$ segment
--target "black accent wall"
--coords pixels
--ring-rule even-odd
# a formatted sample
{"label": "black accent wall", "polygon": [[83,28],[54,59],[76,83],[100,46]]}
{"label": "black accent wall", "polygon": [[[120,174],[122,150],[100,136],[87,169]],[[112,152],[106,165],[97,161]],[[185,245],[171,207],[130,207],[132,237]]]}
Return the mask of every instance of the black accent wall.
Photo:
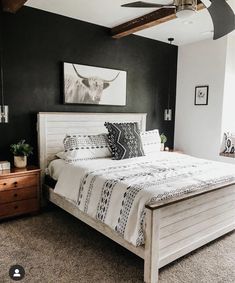
{"label": "black accent wall", "polygon": [[[36,114],[43,111],[74,112],[147,112],[147,129],[158,128],[168,136],[168,146],[173,147],[174,127],[174,119],[170,122],[164,122],[164,110],[167,105],[167,99],[169,79],[171,79],[171,109],[175,109],[175,93],[177,62],[177,47],[156,41],[133,35],[120,39],[112,39],[107,28],[27,7],[23,7],[16,15],[4,13],[3,18],[3,33],[4,55],[3,59],[5,99],[10,108],[9,124],[0,124],[0,160],[6,159],[12,160],[9,150],[9,145],[21,139],[25,139],[34,146],[35,152],[31,162],[37,163],[37,147]],[[127,77],[127,103],[126,107],[83,105],[63,105],[63,82],[62,61],[124,70],[128,72]]]}

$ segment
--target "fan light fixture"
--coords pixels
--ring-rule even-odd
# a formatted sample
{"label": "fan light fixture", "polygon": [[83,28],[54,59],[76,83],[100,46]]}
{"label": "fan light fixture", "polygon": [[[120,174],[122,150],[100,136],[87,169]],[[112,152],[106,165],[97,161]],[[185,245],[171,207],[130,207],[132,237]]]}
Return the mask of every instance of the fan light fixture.
{"label": "fan light fixture", "polygon": [[[220,38],[226,35],[235,30],[235,15],[233,10],[227,2],[226,0],[201,0],[200,2],[197,0],[172,0],[172,4],[164,4],[152,3],[140,1],[129,3],[122,5],[122,7],[141,8],[158,8],[157,13],[157,19],[156,23],[161,22],[160,20],[164,18],[163,22],[166,22],[166,12],[168,10],[167,15],[176,13],[176,17],[183,19],[183,20],[189,18],[196,13],[199,3],[204,5],[207,9],[209,13],[213,23],[214,29],[214,34],[213,39],[215,40]],[[143,26],[145,25],[148,27],[145,22],[149,15],[143,16]],[[136,19],[138,23],[142,17]],[[169,9],[174,9],[171,13]],[[152,21],[152,12],[150,18]],[[160,14],[163,17],[159,17]],[[135,23],[134,19],[132,23]]]}
{"label": "fan light fixture", "polygon": [[177,0],[176,3],[177,4],[176,7],[176,16],[181,19],[186,19],[194,15],[197,10],[197,1],[195,0]]}

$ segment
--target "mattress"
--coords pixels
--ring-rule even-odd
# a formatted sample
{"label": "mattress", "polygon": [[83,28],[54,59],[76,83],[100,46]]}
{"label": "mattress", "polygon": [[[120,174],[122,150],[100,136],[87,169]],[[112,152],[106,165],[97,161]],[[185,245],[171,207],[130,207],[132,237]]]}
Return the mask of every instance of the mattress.
{"label": "mattress", "polygon": [[51,161],[47,169],[47,173],[53,180],[57,181],[59,177],[59,176],[63,169],[66,164],[66,162],[64,160],[60,159],[56,159],[52,161]]}
{"label": "mattress", "polygon": [[166,199],[170,199],[193,192],[198,192],[212,189],[235,183],[235,166],[230,164],[211,161],[197,158],[177,153],[160,152],[154,155],[122,160],[103,159],[85,160],[70,164],[57,160],[52,162],[49,167],[52,177],[58,180],[55,188],[55,192],[73,202],[79,209],[95,219],[106,224],[126,240],[136,246],[144,244],[144,222],[146,210],[144,206],[148,203],[156,203]]}

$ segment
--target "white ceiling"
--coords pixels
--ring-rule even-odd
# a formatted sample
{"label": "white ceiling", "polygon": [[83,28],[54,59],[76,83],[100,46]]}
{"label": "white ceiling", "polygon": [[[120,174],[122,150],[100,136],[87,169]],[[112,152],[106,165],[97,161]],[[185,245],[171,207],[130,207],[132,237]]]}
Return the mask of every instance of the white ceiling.
{"label": "white ceiling", "polygon": [[[30,0],[26,2],[26,6],[28,6],[69,17],[108,27],[110,28],[142,15],[149,13],[157,9],[141,8],[122,8],[121,4],[137,1],[135,0],[94,0],[90,1],[84,0]],[[213,37],[213,26],[212,21],[207,10],[205,9],[184,21],[177,19],[168,22],[136,33],[137,35],[166,42],[169,37],[175,37],[175,45],[182,45],[206,39]],[[168,4],[172,2],[171,0],[146,0],[146,2],[152,2]],[[228,2],[235,11],[235,0],[229,0]]]}

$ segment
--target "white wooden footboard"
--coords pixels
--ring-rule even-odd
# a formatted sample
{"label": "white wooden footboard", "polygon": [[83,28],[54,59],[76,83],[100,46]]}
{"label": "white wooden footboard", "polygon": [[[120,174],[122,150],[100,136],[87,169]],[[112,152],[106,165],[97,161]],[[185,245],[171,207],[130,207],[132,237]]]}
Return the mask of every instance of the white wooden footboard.
{"label": "white wooden footboard", "polygon": [[144,279],[146,283],[158,283],[158,270],[165,265],[186,254],[223,235],[235,229],[235,185],[231,185],[223,188],[208,192],[182,200],[158,206],[147,206],[146,224],[145,269]]}

